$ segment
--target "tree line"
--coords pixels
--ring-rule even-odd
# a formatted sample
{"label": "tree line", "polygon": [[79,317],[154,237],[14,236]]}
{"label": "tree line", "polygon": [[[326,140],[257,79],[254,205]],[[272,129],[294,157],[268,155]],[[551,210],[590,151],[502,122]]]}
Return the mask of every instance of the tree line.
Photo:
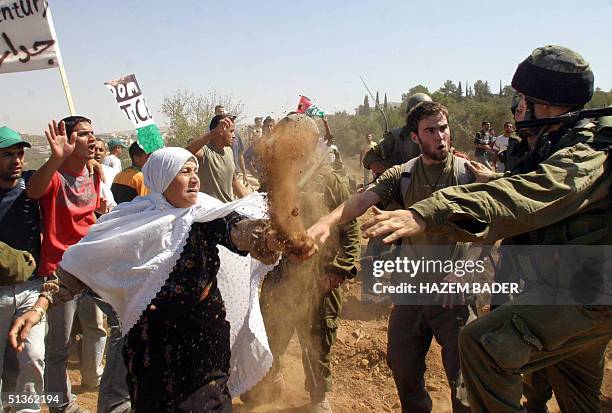
{"label": "tree line", "polygon": [[[472,152],[475,133],[479,130],[482,120],[490,122],[497,135],[503,133],[503,122],[514,121],[510,109],[514,91],[510,85],[502,86],[500,82],[498,91],[492,92],[488,82],[479,80],[470,85],[466,82],[447,80],[438,90],[431,91],[420,83],[402,94],[402,102],[398,105],[389,102],[385,92],[381,103],[378,91],[373,103],[366,94],[363,101],[352,113],[343,111],[328,115],[328,120],[339,149],[344,156],[353,156],[358,154],[367,134],[371,133],[376,141],[382,139],[385,127],[383,117],[377,107],[381,108],[385,113],[390,129],[400,127],[405,124],[407,98],[415,93],[426,93],[449,109],[449,120],[454,146],[463,151]],[[238,116],[239,121],[244,107],[241,101],[229,96],[210,91],[206,94],[197,94],[182,90],[164,98],[162,104],[161,111],[169,118],[170,129],[168,145],[184,146],[189,140],[206,131],[214,113],[214,106],[218,104],[224,105],[226,113]],[[612,105],[612,90],[606,92],[597,88],[591,101],[586,107],[602,107]],[[320,122],[320,130],[324,130]]]}
{"label": "tree line", "polygon": [[[367,134],[371,132],[377,142],[384,136],[384,119],[377,106],[385,112],[391,130],[405,124],[407,98],[415,93],[427,93],[436,101],[446,106],[449,111],[449,122],[454,146],[463,151],[472,152],[474,135],[480,130],[481,121],[489,121],[497,135],[503,134],[503,122],[514,120],[510,109],[514,90],[508,85],[499,87],[499,91],[493,93],[487,81],[476,80],[471,86],[466,83],[447,80],[439,89],[432,91],[422,85],[417,85],[402,94],[402,102],[398,107],[388,103],[385,92],[382,105],[379,100],[380,93],[376,92],[375,102],[371,103],[369,97],[365,95],[363,103],[356,108],[354,115],[344,111],[329,115],[328,119],[339,148],[344,154],[351,156],[358,154]],[[598,87],[587,107],[602,107],[612,105],[612,90],[605,92]]]}

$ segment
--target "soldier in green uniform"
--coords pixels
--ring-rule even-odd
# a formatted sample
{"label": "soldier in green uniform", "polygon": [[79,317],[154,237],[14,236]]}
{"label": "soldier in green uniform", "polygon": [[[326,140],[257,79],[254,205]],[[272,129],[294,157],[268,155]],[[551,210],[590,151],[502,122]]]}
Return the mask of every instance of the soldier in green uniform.
{"label": "soldier in green uniform", "polygon": [[26,251],[17,250],[2,242],[0,242],[0,286],[11,286],[27,281],[32,274],[36,266],[34,259],[30,253]]}
{"label": "soldier in green uniform", "polygon": [[[262,286],[260,303],[270,345],[274,358],[273,366],[264,381],[245,396],[243,400],[265,401],[278,396],[283,386],[280,363],[295,330],[300,341],[307,390],[310,394],[312,412],[332,412],[325,394],[331,390],[332,380],[330,353],[336,337],[337,323],[343,302],[340,284],[348,279],[354,278],[357,274],[356,264],[360,253],[360,234],[357,221],[353,220],[340,228],[316,256],[306,262],[295,262],[285,257],[266,277]],[[346,200],[350,195],[349,178],[338,156],[332,165],[321,162],[321,166],[309,181],[300,189],[299,210],[305,226],[309,226],[320,217]],[[292,122],[291,116],[304,117],[295,113],[279,122]],[[328,156],[327,152],[316,154],[319,158]],[[305,119],[311,122],[316,127],[311,119]]]}
{"label": "soldier in green uniform", "polygon": [[[535,148],[523,162],[523,171],[530,166],[531,171],[483,183],[442,189],[429,198],[415,204],[408,210],[383,212],[363,226],[366,237],[386,235],[385,242],[430,231],[447,231],[457,240],[493,240],[521,235],[537,254],[537,245],[611,245],[612,199],[610,193],[612,182],[609,148],[612,143],[611,119],[602,118],[594,122],[582,121],[573,125],[557,124],[535,131],[538,141]],[[610,305],[591,305],[588,300],[580,305],[522,305],[525,297],[520,295],[513,301],[505,304],[465,327],[460,334],[461,365],[472,412],[522,412],[520,401],[523,391],[522,375],[545,369],[562,412],[600,412],[600,388],[602,383],[605,351],[612,334],[612,311]],[[511,85],[521,94],[515,116],[517,121],[554,117],[581,107],[589,101],[593,92],[593,74],[587,62],[576,52],[560,46],[548,46],[535,49],[517,68]],[[553,262],[535,258],[524,262],[520,272],[537,272],[543,281],[555,284],[559,278]],[[581,283],[593,282],[585,268],[574,281]]]}
{"label": "soldier in green uniform", "polygon": [[[390,167],[402,164],[416,157],[420,154],[419,146],[410,139],[410,131],[406,126],[390,130],[378,144],[367,152],[363,158],[363,166],[367,169],[372,170],[377,177]],[[431,97],[424,93],[415,93],[408,98],[407,105],[407,113],[418,104],[424,101],[432,101]]]}
{"label": "soldier in green uniform", "polygon": [[[484,166],[477,168],[468,161],[451,153],[451,134],[448,122],[448,110],[436,102],[423,102],[412,109],[407,118],[407,124],[413,141],[420,146],[422,154],[406,163],[389,168],[369,190],[353,196],[329,214],[323,217],[307,230],[316,241],[323,242],[334,227],[362,215],[371,207],[380,203],[384,205],[394,202],[404,208],[408,208],[415,203],[446,187],[474,182],[482,176],[476,174],[482,170],[492,172]],[[468,318],[468,308],[463,305],[453,306],[441,296],[423,296],[416,300],[405,299],[396,301],[389,318],[387,360],[395,381],[403,412],[430,413],[433,405],[425,385],[426,357],[434,336],[442,348],[444,368],[450,385],[453,412],[461,413],[469,410],[457,399],[455,390],[460,371],[458,345],[458,333]],[[428,234],[402,241],[401,255],[414,259],[433,258],[441,260],[464,257],[467,245],[458,245],[444,233]],[[433,271],[425,276],[432,282],[450,282],[444,273]]]}

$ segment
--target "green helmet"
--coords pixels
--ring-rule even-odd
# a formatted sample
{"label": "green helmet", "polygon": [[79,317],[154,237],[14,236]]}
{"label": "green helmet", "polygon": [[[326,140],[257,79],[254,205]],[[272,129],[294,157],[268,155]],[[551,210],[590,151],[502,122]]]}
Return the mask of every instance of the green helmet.
{"label": "green helmet", "polygon": [[407,104],[407,109],[406,111],[407,113],[418,104],[422,102],[428,101],[432,101],[431,97],[428,95],[424,93],[416,93],[408,97]]}
{"label": "green helmet", "polygon": [[537,48],[518,66],[511,83],[514,89],[525,95],[554,105],[565,106],[581,106],[585,104],[592,98],[594,82],[593,74],[588,63],[577,53],[565,47],[549,45]]}

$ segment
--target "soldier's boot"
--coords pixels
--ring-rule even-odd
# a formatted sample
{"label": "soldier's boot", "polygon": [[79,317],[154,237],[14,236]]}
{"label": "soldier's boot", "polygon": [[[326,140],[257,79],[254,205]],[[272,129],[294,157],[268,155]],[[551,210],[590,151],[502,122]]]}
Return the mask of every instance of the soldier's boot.
{"label": "soldier's boot", "polygon": [[284,391],[285,385],[284,376],[280,373],[264,377],[257,385],[240,395],[240,399],[243,403],[251,405],[267,404],[280,399]]}
{"label": "soldier's boot", "polygon": [[317,393],[311,393],[311,402],[309,410],[310,413],[332,413],[332,409],[330,404],[326,397],[326,393],[319,394]]}

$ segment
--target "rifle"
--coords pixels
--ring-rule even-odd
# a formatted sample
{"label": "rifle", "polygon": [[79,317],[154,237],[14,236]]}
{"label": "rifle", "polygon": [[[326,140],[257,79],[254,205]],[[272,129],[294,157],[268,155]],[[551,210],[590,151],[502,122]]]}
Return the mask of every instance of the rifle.
{"label": "rifle", "polygon": [[566,113],[556,117],[529,120],[517,122],[515,126],[517,130],[557,124],[574,124],[580,120],[591,118],[597,118],[605,116],[612,116],[612,106],[609,107],[592,109],[583,109]]}
{"label": "rifle", "polygon": [[389,133],[389,127],[387,118],[385,113],[378,103],[368,87],[365,82],[363,78],[360,75],[360,78],[364,86],[370,97],[371,97],[375,104],[376,109],[380,111],[383,117],[385,125],[385,131],[384,133],[385,135]]}

